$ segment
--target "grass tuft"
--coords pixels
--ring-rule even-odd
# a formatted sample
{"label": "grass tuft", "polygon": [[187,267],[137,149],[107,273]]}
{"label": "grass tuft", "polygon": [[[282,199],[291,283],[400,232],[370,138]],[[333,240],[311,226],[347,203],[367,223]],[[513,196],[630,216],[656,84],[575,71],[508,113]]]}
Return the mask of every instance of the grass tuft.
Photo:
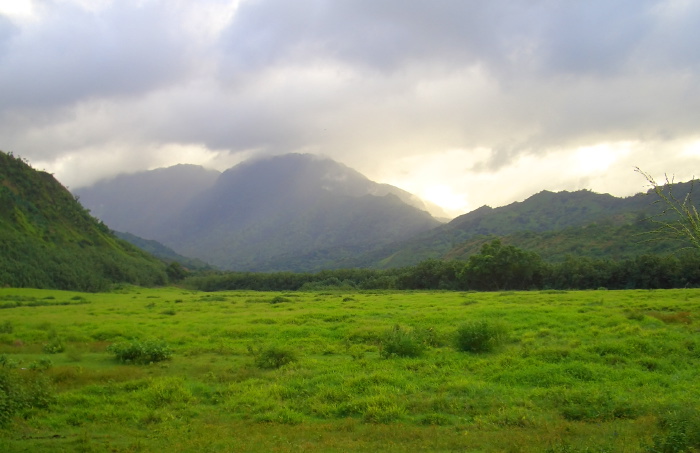
{"label": "grass tuft", "polygon": [[458,350],[463,352],[482,353],[493,351],[506,342],[508,335],[508,330],[506,326],[502,324],[484,320],[467,322],[458,328],[456,334],[455,345]]}

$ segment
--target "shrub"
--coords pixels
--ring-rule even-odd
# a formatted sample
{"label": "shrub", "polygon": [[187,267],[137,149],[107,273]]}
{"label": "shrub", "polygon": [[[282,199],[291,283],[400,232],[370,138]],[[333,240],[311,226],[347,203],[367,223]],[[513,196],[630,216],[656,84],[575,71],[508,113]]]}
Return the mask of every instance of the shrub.
{"label": "shrub", "polygon": [[381,339],[380,356],[384,358],[396,357],[418,357],[423,353],[426,347],[422,337],[419,332],[414,330],[410,331],[402,329],[398,324],[385,333]]}
{"label": "shrub", "polygon": [[53,367],[53,363],[50,359],[46,358],[41,358],[40,360],[34,361],[29,364],[28,369],[36,371],[46,371]]}
{"label": "shrub", "polygon": [[11,422],[13,417],[33,408],[44,408],[49,406],[53,399],[48,379],[40,372],[19,373],[11,362],[4,356],[0,356],[0,427],[6,426]]}
{"label": "shrub", "polygon": [[507,328],[503,325],[482,320],[480,321],[474,321],[464,324],[457,329],[455,344],[457,349],[464,352],[480,353],[493,351],[507,340]]}
{"label": "shrub", "polygon": [[131,363],[144,364],[153,363],[170,359],[172,355],[172,349],[164,341],[156,340],[149,340],[141,341],[136,340],[129,342],[114,343],[107,348],[107,351],[115,355],[116,359],[124,363]]}
{"label": "shrub", "polygon": [[648,446],[646,451],[650,453],[670,453],[696,451],[700,449],[700,409],[689,406],[675,408],[662,415],[659,420],[659,426],[662,430],[662,433],[654,436],[652,445]]}
{"label": "shrub", "polygon": [[48,343],[44,344],[42,349],[44,353],[51,354],[56,354],[64,352],[65,346],[62,340],[57,337],[53,337]]}
{"label": "shrub", "polygon": [[290,302],[290,299],[282,296],[276,296],[270,300],[271,305],[272,304],[275,304],[287,302]]}
{"label": "shrub", "polygon": [[171,404],[182,403],[188,403],[193,397],[191,392],[186,386],[184,381],[179,378],[166,377],[156,379],[150,382],[143,395],[146,405],[152,409],[157,409]]}
{"label": "shrub", "polygon": [[270,346],[266,348],[257,350],[249,349],[255,357],[255,365],[260,368],[267,369],[276,369],[293,362],[297,360],[296,352],[291,349],[279,346]]}

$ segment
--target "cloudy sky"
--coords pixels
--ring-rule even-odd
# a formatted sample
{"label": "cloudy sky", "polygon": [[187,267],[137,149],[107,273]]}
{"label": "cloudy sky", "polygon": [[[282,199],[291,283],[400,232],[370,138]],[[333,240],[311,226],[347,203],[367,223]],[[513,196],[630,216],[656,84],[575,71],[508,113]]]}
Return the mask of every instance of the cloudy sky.
{"label": "cloudy sky", "polygon": [[685,181],[700,171],[700,0],[197,0],[0,0],[0,149],[23,156],[37,168],[53,172],[61,182],[73,189],[115,174],[190,162],[223,170],[251,156],[304,151],[331,157],[378,181],[394,184],[442,205],[456,215],[484,205],[500,206],[544,190],[574,190],[584,188],[626,196],[644,189],[644,179],[633,170],[636,165],[662,179],[665,172]]}

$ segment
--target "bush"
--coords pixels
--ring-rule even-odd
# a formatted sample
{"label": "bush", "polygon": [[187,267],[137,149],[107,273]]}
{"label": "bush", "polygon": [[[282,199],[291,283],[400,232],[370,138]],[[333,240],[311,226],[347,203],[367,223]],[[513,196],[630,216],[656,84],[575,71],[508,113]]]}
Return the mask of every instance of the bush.
{"label": "bush", "polygon": [[44,408],[49,406],[53,399],[48,379],[39,372],[18,372],[12,363],[4,356],[0,356],[0,427],[6,426],[11,422],[13,417],[33,408]]}
{"label": "bush", "polygon": [[689,405],[688,406],[673,408],[659,418],[659,426],[662,430],[662,433],[653,437],[653,444],[648,446],[646,451],[650,453],[679,453],[700,450],[700,410]]}
{"label": "bush", "polygon": [[493,351],[507,340],[507,328],[503,325],[482,320],[480,321],[472,321],[461,326],[457,329],[455,343],[456,348],[461,351],[466,352],[480,353]]}
{"label": "bush", "polygon": [[260,368],[267,369],[276,369],[293,362],[297,361],[297,356],[295,352],[288,348],[277,346],[271,346],[266,348],[252,351],[255,357],[255,365]]}
{"label": "bush", "polygon": [[281,303],[290,302],[290,299],[282,296],[276,296],[270,300],[271,305],[272,304],[276,304]]}
{"label": "bush", "polygon": [[48,343],[44,344],[42,349],[44,353],[51,354],[56,354],[64,352],[65,348],[65,345],[62,340],[58,337],[53,337]]}
{"label": "bush", "polygon": [[163,361],[171,358],[173,350],[164,341],[154,340],[141,341],[135,340],[134,341],[117,343],[108,346],[107,351],[115,355],[116,359],[124,363],[130,363],[145,364]]}
{"label": "bush", "polygon": [[398,324],[384,334],[381,340],[380,356],[384,358],[396,357],[418,357],[423,353],[426,347],[421,334],[414,330],[410,331],[402,329]]}

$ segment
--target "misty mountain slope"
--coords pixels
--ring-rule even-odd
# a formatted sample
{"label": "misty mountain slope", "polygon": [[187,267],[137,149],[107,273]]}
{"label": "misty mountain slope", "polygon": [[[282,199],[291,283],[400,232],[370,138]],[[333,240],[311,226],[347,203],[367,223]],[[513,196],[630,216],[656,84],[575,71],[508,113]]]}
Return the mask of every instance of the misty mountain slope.
{"label": "misty mountain slope", "polygon": [[153,240],[144,239],[129,233],[114,231],[113,232],[117,237],[133,245],[159,259],[167,263],[177,262],[189,270],[205,270],[213,268],[210,265],[200,260],[184,256],[177,253],[173,250],[157,241]]}
{"label": "misty mountain slope", "polygon": [[194,165],[177,165],[175,166],[131,174],[123,174],[111,179],[98,182],[92,186],[80,188],[73,191],[79,198],[82,204],[91,210],[92,214],[103,221],[113,229],[119,231],[126,231],[144,238],[156,238],[162,235],[163,230],[167,230],[173,219],[180,217],[193,198],[213,185],[221,173]]}
{"label": "misty mountain slope", "polygon": [[[407,238],[440,225],[430,214],[402,200],[416,198],[410,194],[389,185],[375,183],[356,171],[329,159],[308,155],[290,154],[264,159],[244,162],[220,174],[213,184],[191,197],[187,206],[179,206],[180,213],[168,218],[161,228],[150,231],[149,238],[161,242],[182,255],[193,257],[226,269],[266,271],[271,270],[314,270],[338,266],[338,260],[358,255],[381,245]],[[109,212],[111,202],[120,208],[109,215],[131,215],[131,197],[122,197],[116,187],[107,200],[90,193],[89,200]],[[138,229],[151,228],[147,217],[141,225],[137,216],[128,219],[132,227],[124,230],[133,233]],[[84,198],[90,191],[90,187],[82,190]],[[119,219],[120,224],[128,221]]]}

